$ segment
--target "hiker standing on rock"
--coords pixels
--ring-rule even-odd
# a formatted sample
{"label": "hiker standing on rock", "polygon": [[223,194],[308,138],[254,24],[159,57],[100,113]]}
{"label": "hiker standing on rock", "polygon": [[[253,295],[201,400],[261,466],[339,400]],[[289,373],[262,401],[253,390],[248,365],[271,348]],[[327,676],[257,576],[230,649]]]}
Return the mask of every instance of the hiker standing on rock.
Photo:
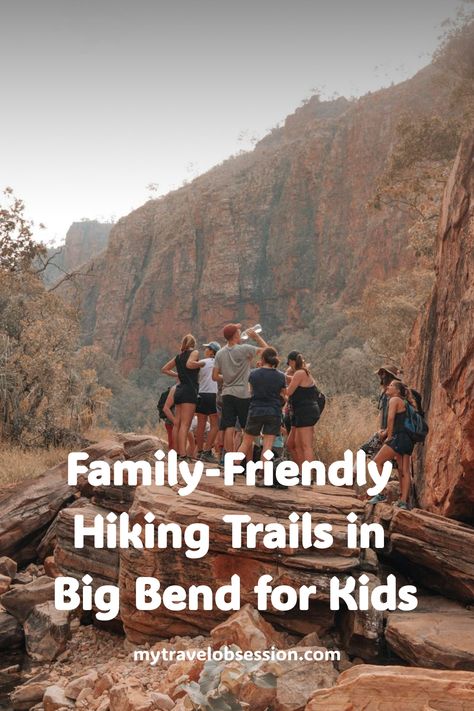
{"label": "hiker standing on rock", "polygon": [[252,329],[246,331],[247,335],[255,341],[258,345],[241,344],[241,323],[227,325],[222,332],[227,344],[216,353],[212,377],[216,383],[222,378],[222,413],[221,428],[224,432],[224,449],[228,452],[234,451],[234,433],[237,419],[243,430],[246,425],[250,402],[249,378],[252,359],[261,354],[268,345],[261,336]]}
{"label": "hiker standing on rock", "polygon": [[[410,458],[414,448],[414,442],[405,428],[405,421],[407,410],[405,402],[409,402],[417,411],[417,404],[413,398],[408,387],[397,379],[393,379],[384,391],[388,397],[387,420],[387,428],[380,433],[384,440],[384,444],[373,460],[376,464],[380,474],[385,462],[395,459],[398,469],[400,484],[400,499],[396,505],[400,508],[407,509],[411,481],[410,474]],[[378,494],[369,500],[370,505],[387,500],[383,494]]]}
{"label": "hiker standing on rock", "polygon": [[262,453],[272,449],[275,438],[280,436],[281,426],[281,415],[282,405],[286,396],[286,382],[285,375],[277,369],[279,362],[278,354],[274,348],[270,347],[264,349],[261,355],[261,366],[251,371],[249,378],[251,390],[251,396],[248,416],[244,431],[243,439],[239,451],[244,452],[249,460],[251,456],[254,442],[257,437],[263,435],[262,448]]}
{"label": "hiker standing on rock", "polygon": [[[199,383],[199,395],[196,409],[197,421],[196,437],[197,453],[197,458],[213,463],[218,463],[212,452],[218,431],[219,427],[217,409],[217,400],[218,384],[212,377],[216,353],[220,350],[220,344],[215,341],[204,344],[205,350],[204,359],[199,362],[204,364],[200,372]],[[206,447],[204,450],[204,441],[206,426],[208,419],[210,428],[206,438]]]}
{"label": "hiker standing on rock", "polygon": [[162,367],[161,372],[179,380],[174,394],[175,414],[175,426],[173,440],[174,445],[178,454],[178,459],[187,459],[186,448],[188,435],[198,400],[199,382],[199,371],[202,365],[199,361],[199,354],[196,348],[196,340],[192,334],[187,334],[182,340],[180,352]]}
{"label": "hiker standing on rock", "polygon": [[380,430],[376,432],[358,448],[363,450],[369,458],[374,458],[383,445],[385,437],[385,433],[387,428],[388,410],[390,398],[386,391],[388,387],[393,380],[401,381],[398,368],[390,366],[382,365],[376,372],[380,380],[380,389],[377,409],[380,411]]}
{"label": "hiker standing on rock", "polygon": [[291,352],[288,358],[289,367],[293,372],[292,376],[287,376],[287,380],[290,380],[287,391],[292,414],[291,424],[292,428],[287,443],[287,447],[294,452],[295,461],[301,467],[303,461],[313,461],[313,445],[314,427],[320,416],[320,408],[318,403],[319,391],[302,354],[298,352]]}

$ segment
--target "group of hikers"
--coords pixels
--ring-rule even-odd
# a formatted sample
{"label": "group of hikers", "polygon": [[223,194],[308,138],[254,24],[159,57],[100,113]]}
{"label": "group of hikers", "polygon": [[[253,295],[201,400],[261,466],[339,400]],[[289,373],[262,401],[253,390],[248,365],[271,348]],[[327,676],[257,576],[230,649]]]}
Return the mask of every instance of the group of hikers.
{"label": "group of hikers", "polygon": [[[281,457],[285,446],[288,457],[300,465],[314,458],[313,442],[314,430],[325,405],[325,397],[318,387],[302,353],[295,349],[288,354],[285,371],[279,370],[280,359],[276,350],[266,342],[256,329],[248,329],[243,333],[241,323],[230,323],[223,328],[224,346],[215,341],[204,344],[204,357],[200,358],[195,337],[189,333],[182,339],[180,352],[164,365],[160,371],[178,381],[162,394],[158,407],[168,434],[168,447],[177,451],[178,460],[200,459],[212,463],[222,463],[225,452],[242,452],[247,460],[258,459],[263,451],[272,450],[276,457]],[[413,432],[407,429],[407,414],[421,413],[421,397],[403,383],[398,369],[383,365],[378,371],[381,387],[379,406],[381,413],[381,428],[361,448],[373,459],[380,471],[385,461],[395,461],[400,476],[400,499],[396,504],[407,509],[410,489],[410,461],[414,446]],[[376,495],[369,503],[384,501],[384,495]],[[253,340],[257,345],[242,342],[242,338]]]}

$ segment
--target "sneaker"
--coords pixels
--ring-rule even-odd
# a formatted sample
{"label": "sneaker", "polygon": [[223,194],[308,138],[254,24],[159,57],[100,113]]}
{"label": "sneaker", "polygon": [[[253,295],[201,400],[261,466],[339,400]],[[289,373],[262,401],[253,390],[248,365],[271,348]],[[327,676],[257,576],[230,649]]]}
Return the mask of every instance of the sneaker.
{"label": "sneaker", "polygon": [[218,464],[218,461],[211,451],[210,450],[208,451],[203,451],[200,456],[201,461],[210,462],[208,463]]}
{"label": "sneaker", "polygon": [[368,503],[372,505],[374,505],[378,503],[384,502],[387,500],[385,495],[381,494],[378,494],[369,499]]}
{"label": "sneaker", "polygon": [[404,510],[409,510],[409,507],[407,503],[401,500],[398,500],[395,505],[397,507]]}

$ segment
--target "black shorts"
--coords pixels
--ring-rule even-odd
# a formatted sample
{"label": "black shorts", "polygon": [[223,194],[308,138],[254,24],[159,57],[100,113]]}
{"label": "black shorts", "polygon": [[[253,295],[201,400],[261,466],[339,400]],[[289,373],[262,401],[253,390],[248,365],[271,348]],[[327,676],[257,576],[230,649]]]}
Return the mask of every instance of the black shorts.
{"label": "black shorts", "polygon": [[241,398],[231,395],[224,395],[223,398],[222,413],[220,425],[220,430],[225,430],[228,428],[235,428],[237,420],[242,428],[244,430],[247,420],[249,407],[250,405],[250,398]]}
{"label": "black shorts", "polygon": [[318,405],[315,403],[311,403],[294,409],[291,422],[293,427],[297,428],[314,426],[318,422],[320,415],[320,411]]}
{"label": "black shorts", "polygon": [[245,433],[255,437],[261,434],[278,436],[280,434],[281,424],[281,415],[255,415],[249,414],[245,428]]}
{"label": "black shorts", "polygon": [[196,414],[208,415],[212,415],[217,413],[216,399],[216,394],[212,393],[200,393],[198,399],[196,410]]}
{"label": "black shorts", "polygon": [[198,393],[194,388],[189,385],[179,383],[176,388],[174,397],[174,401],[175,405],[179,405],[187,403],[192,404],[197,404],[198,398]]}
{"label": "black shorts", "polygon": [[385,444],[395,451],[398,455],[412,455],[414,448],[414,442],[408,434],[404,432],[399,432],[394,434],[391,438],[385,441]]}

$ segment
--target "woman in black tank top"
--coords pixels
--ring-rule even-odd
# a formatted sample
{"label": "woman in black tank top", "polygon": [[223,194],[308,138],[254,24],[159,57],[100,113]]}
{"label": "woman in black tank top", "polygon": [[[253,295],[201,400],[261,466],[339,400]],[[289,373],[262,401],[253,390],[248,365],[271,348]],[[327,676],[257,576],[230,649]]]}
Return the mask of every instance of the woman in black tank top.
{"label": "woman in black tank top", "polygon": [[[410,459],[415,445],[404,426],[408,398],[413,406],[418,409],[414,401],[412,401],[411,394],[407,386],[397,380],[393,380],[386,388],[386,393],[389,398],[387,422],[387,429],[382,431],[385,438],[384,444],[374,458],[375,462],[380,473],[385,462],[395,459],[397,463],[400,485],[400,499],[397,503],[397,507],[407,509],[411,481],[410,470]],[[378,494],[368,501],[373,504],[387,500],[384,494]]]}
{"label": "woman in black tank top", "polygon": [[178,379],[178,383],[174,394],[175,412],[175,423],[173,429],[173,442],[178,454],[178,459],[186,458],[186,452],[187,440],[198,399],[199,383],[199,370],[203,364],[198,360],[199,356],[194,336],[188,334],[182,340],[180,352],[161,369],[162,373]]}
{"label": "woman in black tank top", "polygon": [[289,360],[289,365],[293,372],[292,376],[286,375],[289,382],[287,391],[291,410],[291,429],[287,444],[288,449],[293,450],[293,455],[300,468],[303,461],[313,461],[313,446],[314,426],[319,419],[320,413],[318,402],[318,389],[301,353],[291,354],[296,356]]}

